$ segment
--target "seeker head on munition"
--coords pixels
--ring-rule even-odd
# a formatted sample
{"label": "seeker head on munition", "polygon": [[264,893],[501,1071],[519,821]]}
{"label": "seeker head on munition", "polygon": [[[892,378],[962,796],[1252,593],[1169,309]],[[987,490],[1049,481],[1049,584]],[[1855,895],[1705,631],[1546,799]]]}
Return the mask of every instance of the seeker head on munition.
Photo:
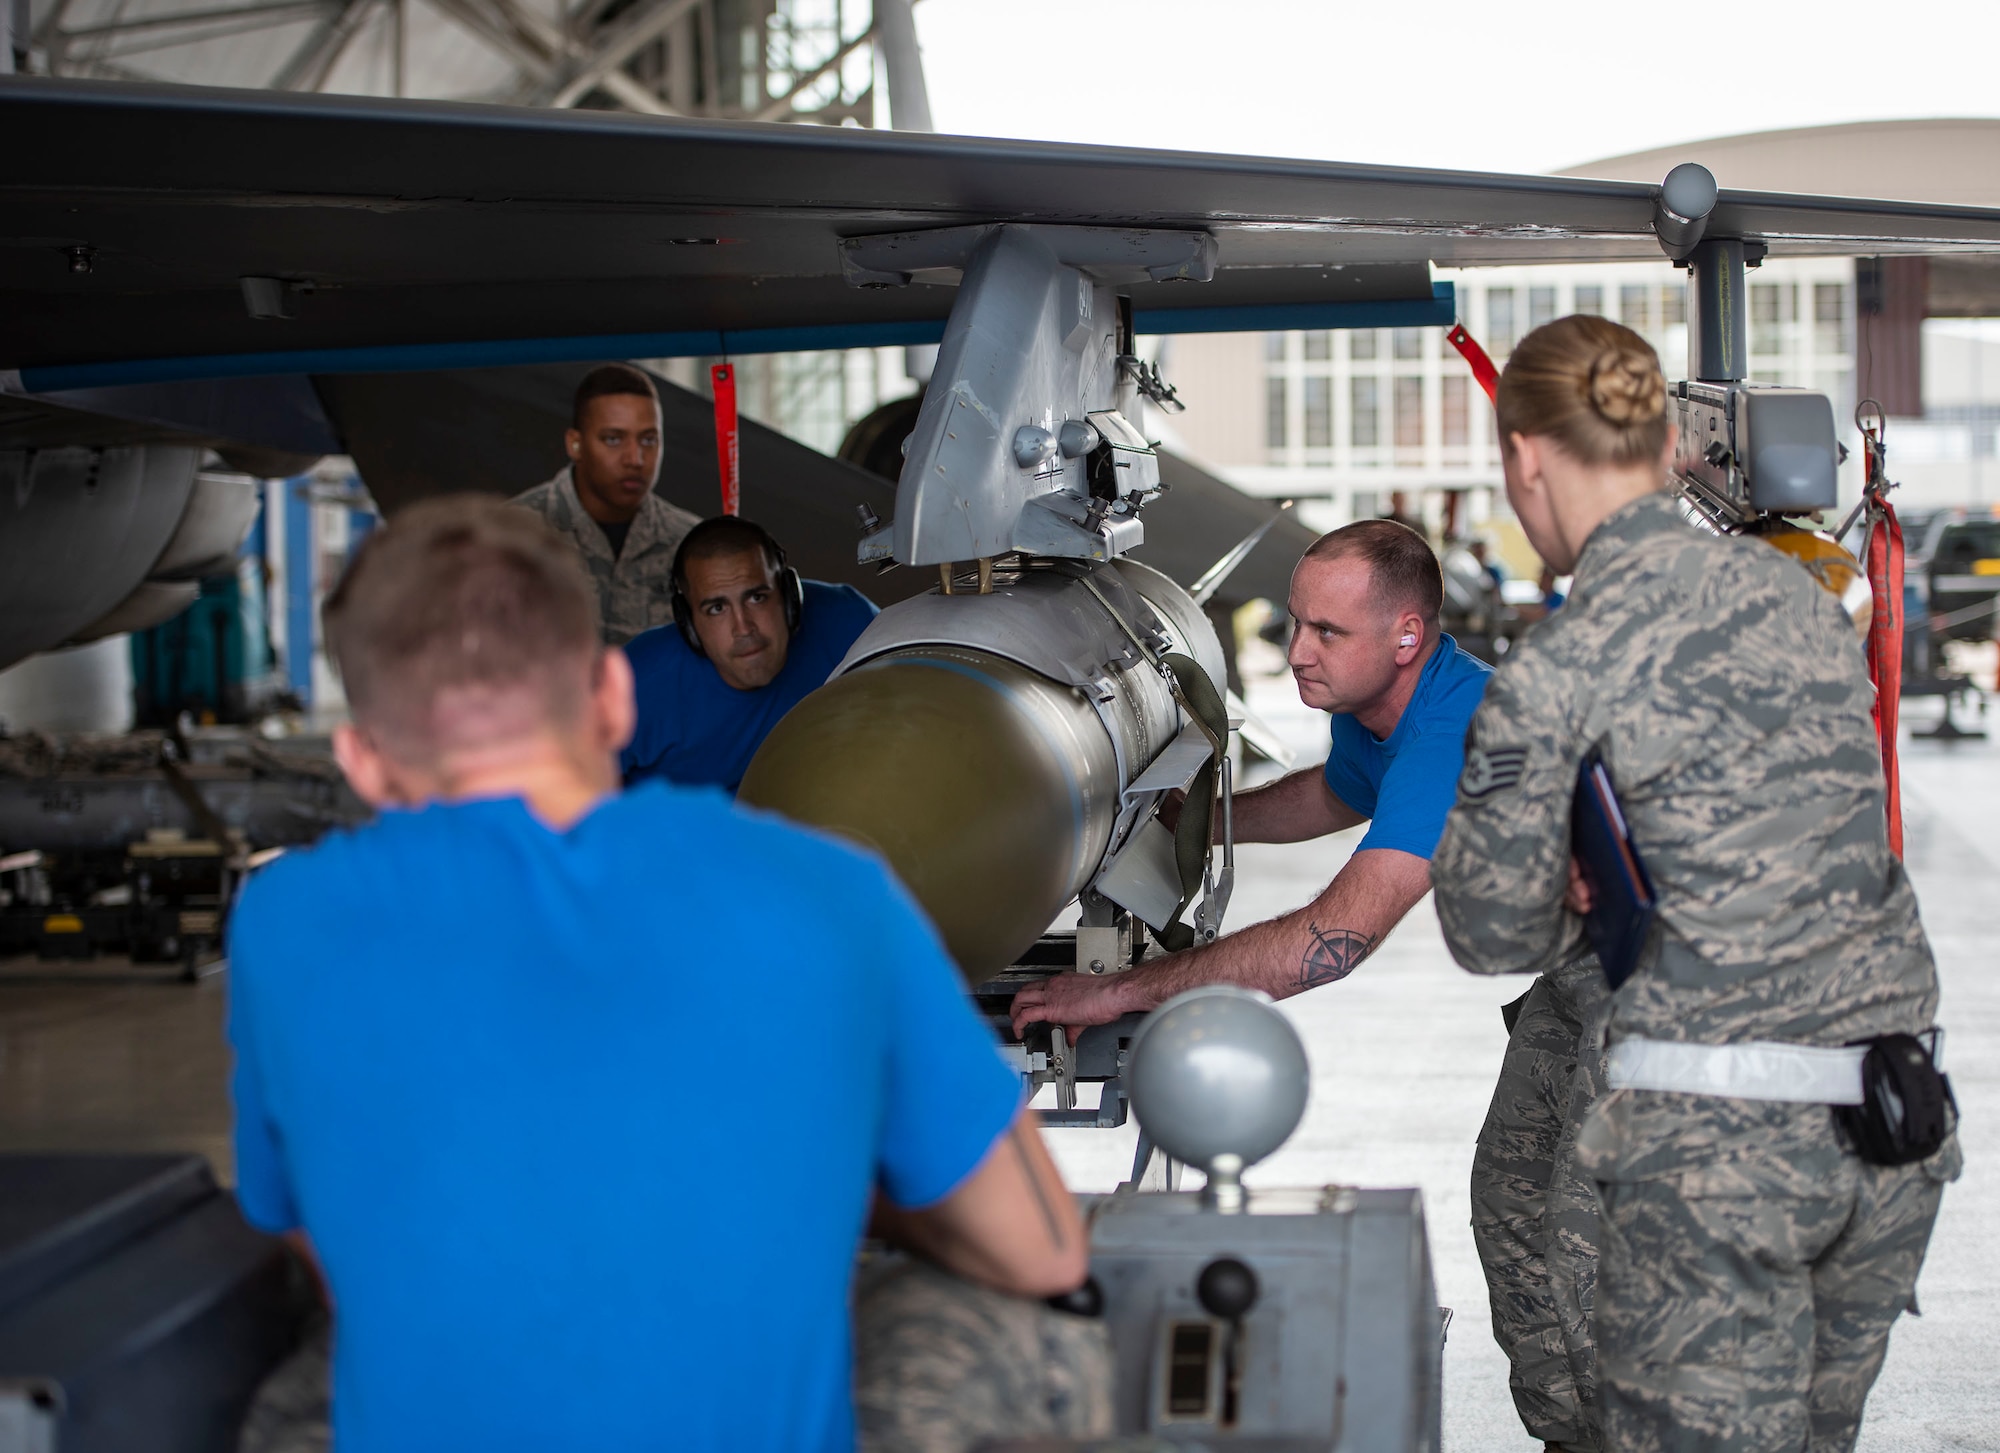
{"label": "seeker head on munition", "polygon": [[1288,1138],[1305,1112],[1310,1073],[1303,1046],[1294,1028],[1263,993],[1217,984],[1191,990],[1170,999],[1146,1019],[1133,1045],[1127,1076],[1133,1108],[1144,1131],[1166,1155],[1203,1170],[1208,1179],[1203,1202],[1215,1210],[1238,1211],[1242,1205],[1241,1172],[1275,1151]]}

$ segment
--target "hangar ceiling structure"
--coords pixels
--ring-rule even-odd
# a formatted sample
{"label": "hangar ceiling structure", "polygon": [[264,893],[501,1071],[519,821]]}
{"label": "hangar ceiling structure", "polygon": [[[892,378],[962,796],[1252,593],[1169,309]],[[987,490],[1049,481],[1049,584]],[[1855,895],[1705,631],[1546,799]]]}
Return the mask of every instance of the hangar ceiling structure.
{"label": "hangar ceiling structure", "polygon": [[[33,0],[27,70],[51,76],[228,85],[287,92],[365,94],[772,121],[793,120],[868,126],[877,124],[876,9],[868,0]],[[881,5],[892,23],[910,0]]]}

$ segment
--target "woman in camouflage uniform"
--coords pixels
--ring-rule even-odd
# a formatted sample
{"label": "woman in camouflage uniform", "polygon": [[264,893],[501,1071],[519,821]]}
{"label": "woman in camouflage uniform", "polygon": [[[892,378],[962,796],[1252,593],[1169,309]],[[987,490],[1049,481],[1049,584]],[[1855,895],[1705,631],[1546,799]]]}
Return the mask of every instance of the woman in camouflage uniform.
{"label": "woman in camouflage uniform", "polygon": [[1535,331],[1516,348],[1500,383],[1498,414],[1509,499],[1537,551],[1576,581],[1568,606],[1532,631],[1497,671],[1472,724],[1460,794],[1432,865],[1440,920],[1456,958],[1475,973],[1542,971],[1574,962],[1588,900],[1570,859],[1571,798],[1585,754],[1600,751],[1658,898],[1658,921],[1632,975],[1609,1000],[1605,1091],[1583,1114],[1573,1161],[1599,1193],[1602,1241],[1594,1320],[1605,1446],[1617,1453],[1850,1450],[1896,1314],[1909,1302],[1944,1185],[1959,1169],[1955,1138],[1919,1164],[1864,1163],[1838,1132],[1829,1104],[1859,1099],[1859,1039],[1927,1029],[1937,1004],[1934,966],[1909,883],[1887,844],[1884,779],[1870,716],[1873,696],[1854,631],[1836,599],[1768,545],[1695,532],[1663,485],[1672,446],[1666,387],[1653,352],[1635,333],[1599,318],[1569,317]]}

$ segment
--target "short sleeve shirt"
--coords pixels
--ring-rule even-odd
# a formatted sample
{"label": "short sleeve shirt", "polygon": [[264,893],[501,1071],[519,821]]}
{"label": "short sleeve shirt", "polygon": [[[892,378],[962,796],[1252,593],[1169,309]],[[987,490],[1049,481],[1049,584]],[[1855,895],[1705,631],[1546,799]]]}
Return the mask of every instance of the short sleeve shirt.
{"label": "short sleeve shirt", "polygon": [[1455,798],[1458,778],[1463,766],[1467,728],[1493,669],[1460,648],[1449,634],[1441,636],[1393,733],[1380,741],[1350,715],[1332,716],[1331,749],[1323,776],[1334,796],[1371,822],[1358,850],[1394,849],[1427,859],[1432,856]]}
{"label": "short sleeve shirt", "polygon": [[636,637],[625,647],[633,667],[638,716],[634,736],[622,755],[621,766],[628,783],[657,777],[685,786],[713,784],[734,793],[759,745],[793,705],[825,682],[876,614],[876,607],[852,587],[808,580],[798,630],[789,644],[785,666],[768,685],[750,692],[728,686],[711,663],[690,649],[676,626],[664,626]]}
{"label": "short sleeve shirt", "polygon": [[945,1198],[980,1164],[1015,1116],[1021,1092],[928,921],[880,862],[846,845],[733,805],[723,794],[648,784],[604,803],[567,831],[550,830],[514,798],[397,811],[268,866],[249,881],[231,926],[230,999],[239,1202],[254,1225],[309,1233],[340,1314],[333,1397],[334,1444],[345,1453],[473,1448],[852,1450],[848,1284],[873,1191],[914,1208]]}

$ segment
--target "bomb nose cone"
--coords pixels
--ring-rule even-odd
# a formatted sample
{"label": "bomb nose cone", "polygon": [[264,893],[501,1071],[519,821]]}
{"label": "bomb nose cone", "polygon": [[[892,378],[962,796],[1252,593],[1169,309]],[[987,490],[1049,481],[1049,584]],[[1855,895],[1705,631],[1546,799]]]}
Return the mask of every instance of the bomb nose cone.
{"label": "bomb nose cone", "polygon": [[739,800],[843,836],[882,855],[927,912],[968,981],[979,982],[1020,957],[1079,888],[1101,856],[1117,804],[1115,759],[1095,715],[1074,691],[987,652],[955,647],[920,647],[887,654],[840,676],[796,706],[765,740],[742,781]]}

